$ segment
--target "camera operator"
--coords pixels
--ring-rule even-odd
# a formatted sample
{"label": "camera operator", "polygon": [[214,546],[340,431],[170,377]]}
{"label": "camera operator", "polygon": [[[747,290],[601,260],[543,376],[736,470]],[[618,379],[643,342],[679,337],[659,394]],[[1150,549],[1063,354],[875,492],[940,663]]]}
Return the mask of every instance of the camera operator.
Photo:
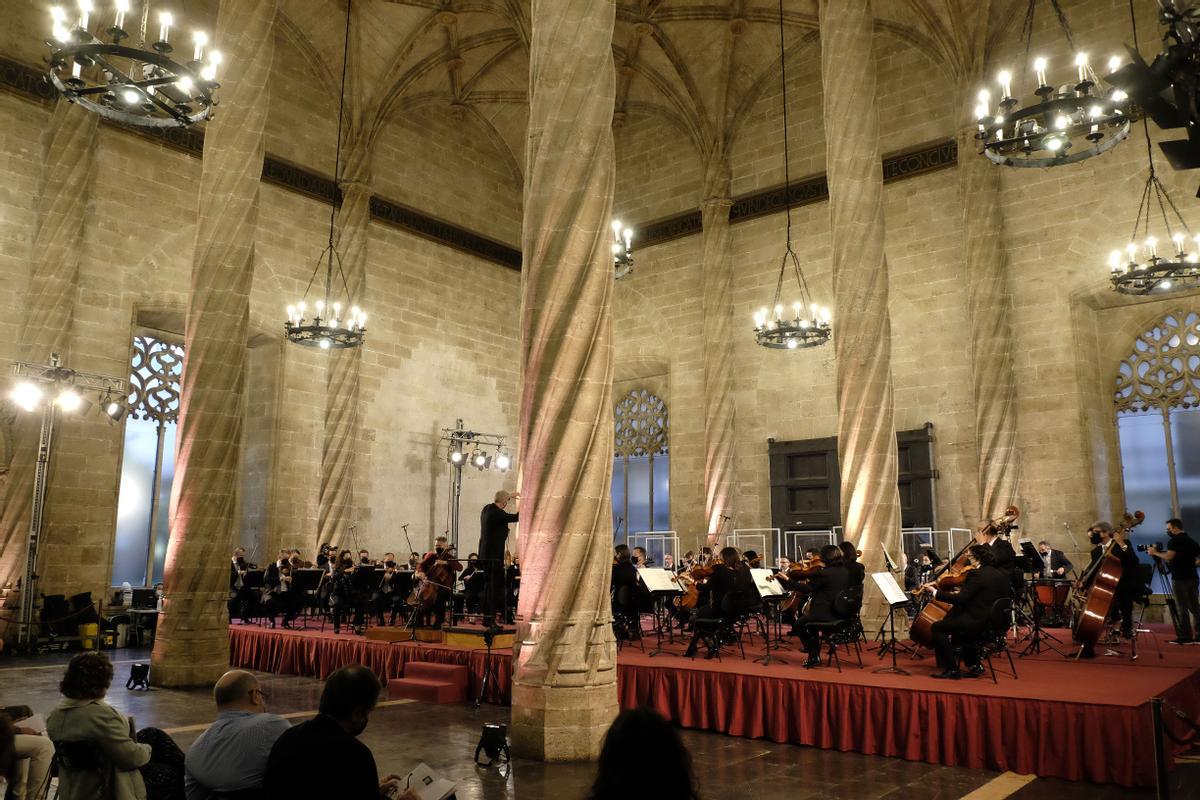
{"label": "camera operator", "polygon": [[1177,638],[1171,642],[1179,645],[1193,643],[1193,625],[1200,625],[1200,605],[1198,601],[1198,584],[1197,559],[1200,554],[1200,544],[1190,538],[1183,528],[1182,520],[1173,517],[1166,522],[1166,529],[1169,536],[1168,548],[1164,551],[1157,547],[1147,550],[1148,554],[1169,564],[1178,619]]}

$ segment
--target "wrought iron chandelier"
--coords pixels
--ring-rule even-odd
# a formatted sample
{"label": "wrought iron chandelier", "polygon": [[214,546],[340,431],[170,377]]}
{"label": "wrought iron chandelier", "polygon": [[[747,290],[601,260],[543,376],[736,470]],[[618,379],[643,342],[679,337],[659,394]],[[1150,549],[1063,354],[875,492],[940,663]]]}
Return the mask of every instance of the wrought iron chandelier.
{"label": "wrought iron chandelier", "polygon": [[[70,14],[60,6],[50,8],[52,24],[48,80],[65,99],[111,120],[141,127],[184,127],[210,118],[217,102],[212,93],[220,87],[215,77],[223,55],[217,50],[208,48],[208,35],[199,29],[193,33],[192,58],[184,64],[176,60],[170,38],[175,23],[171,11],[158,12],[158,38],[148,45],[150,1],[143,2],[137,45],[122,43],[131,35],[124,29],[131,0],[115,0],[110,24],[108,15],[94,14],[93,0],[78,0],[76,13]],[[92,27],[99,29],[108,41],[93,36]]]}
{"label": "wrought iron chandelier", "polygon": [[[1074,56],[1074,73],[1059,78],[1066,81],[1058,85],[1050,84],[1049,59],[1038,55],[1032,62],[1035,75],[1034,99],[1026,106],[1014,93],[1013,74],[1006,69],[996,76],[1000,88],[998,105],[992,106],[991,91],[980,89],[975,113],[977,124],[976,138],[982,145],[981,153],[996,164],[1015,167],[1049,167],[1075,163],[1106,152],[1128,137],[1130,130],[1130,101],[1127,94],[1096,74],[1090,64],[1088,54],[1077,49],[1067,20],[1058,0],[1049,0],[1057,21]],[[1028,57],[1033,31],[1034,14],[1038,0],[1029,0],[1022,32]],[[1114,55],[1107,63],[1109,77],[1121,66],[1121,59]]]}
{"label": "wrought iron chandelier", "polygon": [[[284,325],[287,339],[297,344],[324,349],[345,349],[361,346],[365,338],[367,315],[354,303],[343,269],[342,260],[335,246],[335,224],[337,203],[331,205],[329,225],[328,242],[319,257],[303,297],[297,304],[287,306],[287,319]],[[334,180],[336,185],[340,176],[340,148],[345,99],[345,88],[349,47],[350,19],[352,1],[347,4],[343,62],[335,154]],[[323,266],[325,271],[323,293],[311,309],[308,304],[309,294]]]}
{"label": "wrought iron chandelier", "polygon": [[619,280],[627,276],[633,271],[634,263],[631,246],[633,234],[632,229],[623,226],[620,220],[613,220],[612,225],[613,239],[612,248],[614,264],[614,278]]}
{"label": "wrought iron chandelier", "polygon": [[[797,256],[792,246],[787,100],[783,5],[781,0],[779,6],[779,31],[783,118],[783,138],[786,210],[786,248],[781,260],[776,288],[771,308],[763,308],[754,314],[756,342],[761,346],[774,349],[794,349],[815,347],[825,344],[831,337],[830,310],[819,306],[813,301]],[[799,297],[792,304],[788,314],[781,302],[784,280],[790,266],[797,283]]]}
{"label": "wrought iron chandelier", "polygon": [[[1114,290],[1123,294],[1138,295],[1158,294],[1194,288],[1200,285],[1200,234],[1193,237],[1185,221],[1156,173],[1148,125],[1143,117],[1147,148],[1148,176],[1142,192],[1133,230],[1128,243],[1123,250],[1113,250],[1109,259],[1110,277]],[[1150,224],[1156,205],[1166,236],[1160,249],[1158,237],[1150,235]]]}

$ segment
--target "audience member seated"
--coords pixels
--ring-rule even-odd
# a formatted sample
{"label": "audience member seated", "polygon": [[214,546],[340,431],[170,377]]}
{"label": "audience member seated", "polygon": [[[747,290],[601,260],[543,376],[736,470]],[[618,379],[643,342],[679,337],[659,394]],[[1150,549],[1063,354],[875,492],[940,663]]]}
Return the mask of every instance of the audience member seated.
{"label": "audience member seated", "polygon": [[237,797],[241,800],[266,797],[262,790],[268,756],[277,739],[291,727],[288,721],[276,715],[265,713],[267,697],[254,674],[241,670],[233,670],[224,674],[214,685],[213,695],[218,711],[217,720],[189,747],[185,762],[185,786],[188,800],[210,800],[217,798]]}
{"label": "audience member seated", "polygon": [[[268,759],[264,782],[265,795],[270,799],[293,800],[300,798],[337,798],[341,800],[378,800],[398,790],[403,779],[396,775],[388,775],[380,782],[373,755],[368,747],[355,738],[365,730],[381,690],[381,685],[373,672],[360,664],[340,668],[328,677],[322,692],[317,716],[282,733],[273,746]],[[400,798],[416,797],[406,792]]]}
{"label": "audience member seated", "polygon": [[14,750],[15,729],[7,714],[0,713],[0,798],[5,796],[15,771],[16,760]]}
{"label": "audience member seated", "polygon": [[[652,710],[645,708],[623,710],[615,719],[605,737],[599,758],[596,777],[587,796],[588,800],[625,800],[638,797],[654,798],[658,800],[694,800],[698,797],[690,756],[677,731],[669,722]],[[653,754],[654,769],[637,769],[630,766],[644,762],[648,754]]]}
{"label": "audience member seated", "polygon": [[146,728],[134,734],[131,721],[103,700],[113,678],[113,666],[103,653],[86,652],[73,657],[59,686],[64,699],[47,719],[47,732],[54,745],[59,768],[58,797],[62,800],[180,800],[184,797],[183,779],[184,755],[168,735],[156,728]]}
{"label": "audience member seated", "polygon": [[40,732],[22,723],[33,714],[28,706],[13,706],[0,709],[0,714],[5,715],[14,727],[13,753],[16,760],[9,782],[12,800],[40,800],[46,796],[49,785],[50,769],[54,755],[54,744]]}

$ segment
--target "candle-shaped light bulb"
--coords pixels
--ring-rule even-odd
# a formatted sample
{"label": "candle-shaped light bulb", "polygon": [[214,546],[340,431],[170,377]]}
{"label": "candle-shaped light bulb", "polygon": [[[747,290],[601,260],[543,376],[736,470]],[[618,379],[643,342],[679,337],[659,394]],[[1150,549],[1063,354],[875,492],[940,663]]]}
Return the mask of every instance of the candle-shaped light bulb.
{"label": "candle-shaped light bulb", "polygon": [[216,68],[210,64],[202,67],[200,73],[202,80],[210,82],[214,81],[216,76]]}
{"label": "candle-shaped light bulb", "polygon": [[793,309],[796,320],[800,318],[802,311],[802,303],[798,301],[793,303]]}
{"label": "candle-shaped light bulb", "polygon": [[619,236],[622,226],[620,220],[614,219],[611,224],[614,236]]}
{"label": "candle-shaped light bulb", "polygon": [[1182,255],[1185,253],[1183,243],[1185,238],[1183,233],[1177,233],[1172,236],[1177,254]]}
{"label": "candle-shaped light bulb", "polygon": [[307,307],[306,302],[302,301],[298,303],[298,310],[302,316],[305,312]]}
{"label": "candle-shaped light bulb", "polygon": [[1088,63],[1088,57],[1086,53],[1077,53],[1075,57],[1075,64],[1077,68],[1078,80],[1081,84],[1087,79]]}
{"label": "candle-shaped light bulb", "polygon": [[78,0],[79,14],[78,28],[85,30],[88,28],[89,20],[89,16],[92,10],[92,4],[91,0]]}
{"label": "candle-shaped light bulb", "polygon": [[1114,90],[1111,96],[1114,102],[1122,102],[1127,99],[1128,95],[1125,91],[1118,89]]}
{"label": "candle-shaped light bulb", "polygon": [[1047,85],[1046,74],[1048,63],[1047,59],[1043,57],[1039,57],[1034,61],[1034,66],[1039,88]]}
{"label": "candle-shaped light bulb", "polygon": [[176,83],[176,85],[180,91],[186,95],[190,96],[194,87],[193,79],[187,75],[181,77]]}
{"label": "candle-shaped light bulb", "polygon": [[194,49],[193,61],[200,61],[203,57],[204,49],[208,41],[207,34],[203,31],[196,30],[193,35]]}
{"label": "candle-shaped light bulb", "polygon": [[982,89],[978,92],[977,97],[978,103],[986,107],[990,105],[990,92],[986,89]]}
{"label": "candle-shaped light bulb", "polygon": [[59,24],[65,24],[66,20],[66,14],[63,8],[58,6],[52,6],[49,10],[53,22]]}
{"label": "candle-shaped light bulb", "polygon": [[1137,262],[1136,256],[1137,250],[1137,245],[1132,242],[1126,245],[1126,249],[1128,261],[1131,265],[1135,265]]}
{"label": "candle-shaped light bulb", "polygon": [[160,31],[159,42],[168,42],[169,32],[170,27],[173,23],[173,16],[170,12],[164,11],[159,13]]}
{"label": "candle-shaped light bulb", "polygon": [[211,77],[206,77],[206,80],[212,81],[216,79],[217,68],[223,61],[223,54],[219,51],[214,49],[210,51],[208,56],[209,66],[204,69],[210,73]]}
{"label": "candle-shaped light bulb", "polygon": [[616,242],[612,242],[611,249],[614,256],[620,255],[622,249],[620,244]]}
{"label": "candle-shaped light bulb", "polygon": [[1155,237],[1148,237],[1145,242],[1145,246],[1151,259],[1155,259],[1157,255],[1156,251],[1157,241]]}
{"label": "candle-shaped light bulb", "polygon": [[627,249],[631,246],[631,242],[633,233],[632,229],[628,228],[625,228],[622,233]]}
{"label": "candle-shaped light bulb", "polygon": [[1003,100],[1012,96],[1011,87],[1011,82],[1012,76],[1010,71],[1005,70],[998,73],[998,81],[1001,87],[1001,99]]}
{"label": "candle-shaped light bulb", "polygon": [[363,312],[360,316],[360,326],[365,328],[367,319],[367,314]]}
{"label": "candle-shaped light bulb", "polygon": [[782,319],[783,308],[781,304],[777,304],[774,308],[774,315],[776,319]]}
{"label": "candle-shaped light bulb", "polygon": [[1109,74],[1116,72],[1121,67],[1121,57],[1113,55],[1108,61],[1108,70]]}
{"label": "candle-shaped light bulb", "polygon": [[1070,118],[1060,113],[1055,119],[1055,127],[1059,130],[1066,130],[1070,124]]}
{"label": "candle-shaped light bulb", "polygon": [[289,321],[294,323],[296,315],[296,309],[294,305],[288,305],[287,308],[287,316]]}
{"label": "candle-shaped light bulb", "polygon": [[351,309],[351,314],[356,320],[360,316],[361,312],[360,308],[357,306],[353,306]]}
{"label": "candle-shaped light bulb", "polygon": [[341,305],[340,301],[333,304],[334,314],[336,317],[340,317]]}
{"label": "candle-shaped light bulb", "polygon": [[988,115],[989,110],[987,106],[981,103],[982,104],[977,105],[974,111],[976,119],[979,123],[980,130],[984,129],[983,121]]}
{"label": "candle-shaped light bulb", "polygon": [[325,305],[324,301],[316,301],[315,307],[316,313],[318,317],[322,315]]}
{"label": "candle-shaped light bulb", "polygon": [[1122,264],[1121,260],[1123,256],[1119,250],[1115,250],[1110,253],[1109,266],[1114,271],[1118,271]]}

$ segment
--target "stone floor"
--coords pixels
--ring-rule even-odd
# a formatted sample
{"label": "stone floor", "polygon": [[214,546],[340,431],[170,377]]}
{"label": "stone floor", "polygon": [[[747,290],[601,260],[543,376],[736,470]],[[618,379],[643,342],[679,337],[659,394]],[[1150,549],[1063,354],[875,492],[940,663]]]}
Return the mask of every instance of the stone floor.
{"label": "stone floor", "polygon": [[[1102,800],[1156,796],[1152,790],[1135,791],[1045,779],[1036,780],[1009,794],[995,772],[934,766],[922,763],[828,751],[692,731],[682,732],[702,781],[702,797],[753,800],[821,798],[904,798],[908,800],[953,800],[986,786],[975,798],[994,800],[1007,796],[1023,800]],[[476,712],[464,707],[432,707],[409,701],[389,701],[378,708],[362,738],[372,748],[381,772],[405,772],[422,760],[459,783],[459,800],[511,798],[564,800],[583,797],[594,769],[588,764],[550,765],[516,759],[510,772],[473,767],[471,760],[482,721],[507,722],[508,709],[489,705]],[[149,692],[127,692],[123,685],[134,659],[149,657],[145,651],[115,651],[116,679],[108,700],[135,719],[139,727],[151,725],[169,730],[185,750],[215,714],[207,692],[153,689]],[[33,659],[0,658],[0,705],[24,703],[47,712],[58,702],[57,684],[67,657],[54,655]],[[321,686],[315,679],[263,674],[261,678],[272,711],[302,720],[316,708]],[[1200,764],[1183,764],[1172,773],[1171,799],[1200,798]],[[654,769],[653,757],[648,757],[634,769]]]}

